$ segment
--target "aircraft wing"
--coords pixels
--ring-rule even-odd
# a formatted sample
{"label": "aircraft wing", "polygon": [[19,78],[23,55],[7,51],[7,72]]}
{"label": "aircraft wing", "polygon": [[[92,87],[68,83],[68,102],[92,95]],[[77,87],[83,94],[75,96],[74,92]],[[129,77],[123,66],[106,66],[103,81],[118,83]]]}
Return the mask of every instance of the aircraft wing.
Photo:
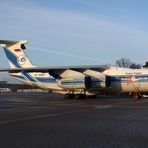
{"label": "aircraft wing", "polygon": [[60,74],[65,71],[67,70],[71,70],[82,73],[86,70],[92,70],[100,72],[106,71],[105,70],[110,68],[110,66],[104,65],[86,65],[84,66],[68,66],[52,67],[37,67],[25,68],[21,68],[5,69],[0,69],[0,72],[6,72],[6,71],[10,73],[18,73],[23,71],[24,72],[37,72],[48,73],[52,76],[56,78],[60,78]]}

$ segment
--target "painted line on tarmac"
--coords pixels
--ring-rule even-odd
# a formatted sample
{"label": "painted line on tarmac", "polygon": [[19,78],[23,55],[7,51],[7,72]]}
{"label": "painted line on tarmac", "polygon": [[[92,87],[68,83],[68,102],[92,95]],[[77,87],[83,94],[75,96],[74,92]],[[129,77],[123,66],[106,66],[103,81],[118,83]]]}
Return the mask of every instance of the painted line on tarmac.
{"label": "painted line on tarmac", "polygon": [[76,111],[66,112],[60,113],[46,114],[38,115],[27,117],[16,119],[1,121],[0,120],[0,125],[3,125],[13,123],[19,122],[32,120],[46,118],[55,117],[64,115],[68,115],[77,113],[86,112],[91,111],[89,110],[78,110],[80,111]]}
{"label": "painted line on tarmac", "polygon": [[65,103],[61,104],[63,103],[59,104],[53,104],[56,106],[76,106],[74,105],[83,106],[83,105],[86,106],[84,105],[90,102],[84,102],[82,103],[66,103],[68,104]]}
{"label": "painted line on tarmac", "polygon": [[144,106],[115,106],[112,108],[125,108],[134,109],[132,108],[136,109],[134,108],[139,109],[148,109],[148,107]]}
{"label": "painted line on tarmac", "polygon": [[113,106],[111,105],[93,105],[93,107],[92,105],[93,109],[106,109],[113,108]]}
{"label": "painted line on tarmac", "polygon": [[93,105],[91,106],[95,109],[102,109],[117,108],[131,108],[144,109],[148,109],[148,106],[141,106],[141,104],[146,103],[148,102],[148,100],[142,100],[138,102],[131,102],[121,103],[113,104],[99,105]]}
{"label": "painted line on tarmac", "polygon": [[130,102],[121,103],[109,104],[113,106],[124,105],[129,105],[134,104],[132,105],[137,104],[147,103],[148,101],[148,100],[142,100],[136,101],[134,100]]}
{"label": "painted line on tarmac", "polygon": [[[84,106],[82,105],[87,106],[96,106],[94,105],[98,106],[96,105],[102,106],[100,105],[105,106],[111,106],[124,105],[139,104],[145,103],[148,102],[148,99],[144,99],[137,101],[130,99],[126,99],[126,102],[120,103],[108,103],[105,99],[104,102],[106,104],[100,104],[98,103],[100,102],[89,101],[85,101],[84,99],[84,102],[80,102],[76,103],[78,102],[70,103],[58,103],[53,105],[62,106],[70,106],[77,105]],[[110,101],[112,101],[116,102],[117,99],[110,99]],[[99,104],[95,104],[96,103],[97,103]],[[97,99],[96,101],[98,101]]]}

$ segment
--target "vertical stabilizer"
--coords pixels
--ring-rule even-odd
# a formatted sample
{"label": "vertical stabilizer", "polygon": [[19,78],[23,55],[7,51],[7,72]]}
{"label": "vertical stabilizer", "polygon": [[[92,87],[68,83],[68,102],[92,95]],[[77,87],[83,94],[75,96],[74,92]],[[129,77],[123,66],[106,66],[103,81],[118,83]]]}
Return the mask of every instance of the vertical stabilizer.
{"label": "vertical stabilizer", "polygon": [[9,61],[8,61],[11,69],[12,68],[21,68],[34,67],[27,55],[25,54],[24,50],[26,49],[24,44],[28,42],[29,41],[24,40],[16,41],[0,40],[0,44],[4,44],[3,48],[4,48],[5,53]]}
{"label": "vertical stabilizer", "polygon": [[[11,68],[28,68],[35,67],[30,60],[24,51],[26,48],[25,49],[25,44],[29,42],[25,40],[16,41],[2,40],[0,40],[0,44],[3,44],[3,46],[6,56],[7,56],[10,67]],[[30,81],[33,82],[39,82],[38,78],[43,78],[41,79],[49,78],[49,74],[47,73],[38,73],[32,72],[34,73],[29,73],[22,71],[18,73],[11,73],[11,77],[12,76],[20,81],[22,81],[24,84],[26,81],[26,80],[30,82]]]}

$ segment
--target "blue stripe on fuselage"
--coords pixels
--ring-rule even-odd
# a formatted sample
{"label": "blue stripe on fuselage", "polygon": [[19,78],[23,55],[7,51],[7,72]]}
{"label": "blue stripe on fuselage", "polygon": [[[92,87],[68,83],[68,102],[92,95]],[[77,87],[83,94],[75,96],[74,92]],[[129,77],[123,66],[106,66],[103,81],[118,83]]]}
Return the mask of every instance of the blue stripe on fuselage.
{"label": "blue stripe on fuselage", "polygon": [[[4,50],[8,59],[9,59],[11,63],[12,63],[18,68],[23,68],[18,64],[17,57],[15,55],[6,48],[4,48]],[[31,75],[23,71],[21,73],[31,81],[35,81]]]}
{"label": "blue stripe on fuselage", "polygon": [[23,71],[21,73],[25,76],[31,81],[36,81],[32,78],[34,77],[31,77],[31,75]]}
{"label": "blue stripe on fuselage", "polygon": [[38,81],[47,83],[48,82],[55,83],[56,81],[56,79],[55,78],[45,77],[35,77]]}
{"label": "blue stripe on fuselage", "polygon": [[24,77],[19,75],[15,75],[11,74],[11,76],[22,79],[26,79]]}
{"label": "blue stripe on fuselage", "polygon": [[17,61],[17,57],[11,52],[6,48],[4,48],[4,50],[8,59],[18,68],[21,68]]}
{"label": "blue stripe on fuselage", "polygon": [[123,75],[109,76],[110,77],[110,81],[116,83],[116,82],[125,83],[126,82],[127,84],[127,80],[128,81],[130,77],[132,77],[136,78],[138,82],[148,82],[148,75],[144,74],[142,75]]}
{"label": "blue stripe on fuselage", "polygon": [[[36,77],[36,78],[39,82],[46,83],[50,82],[51,83],[55,83],[56,81],[56,79],[47,77],[45,78],[46,77],[42,78],[41,77],[39,78]],[[18,75],[14,75],[12,74],[11,76],[22,79],[26,79],[22,76]]]}

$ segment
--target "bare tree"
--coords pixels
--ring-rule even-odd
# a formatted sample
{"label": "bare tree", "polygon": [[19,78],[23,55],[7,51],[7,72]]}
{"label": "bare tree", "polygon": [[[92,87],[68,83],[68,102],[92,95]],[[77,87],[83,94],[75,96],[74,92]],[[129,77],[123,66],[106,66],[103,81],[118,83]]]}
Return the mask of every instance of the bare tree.
{"label": "bare tree", "polygon": [[141,64],[137,64],[130,61],[130,60],[126,58],[122,58],[116,61],[116,66],[121,67],[129,68],[136,69],[140,69],[142,67]]}
{"label": "bare tree", "polygon": [[128,59],[126,58],[122,58],[116,61],[116,66],[121,67],[125,67],[126,68],[130,67],[131,63],[132,62]]}
{"label": "bare tree", "polygon": [[142,65],[140,64],[132,63],[130,66],[130,68],[135,69],[141,69],[142,67]]}

